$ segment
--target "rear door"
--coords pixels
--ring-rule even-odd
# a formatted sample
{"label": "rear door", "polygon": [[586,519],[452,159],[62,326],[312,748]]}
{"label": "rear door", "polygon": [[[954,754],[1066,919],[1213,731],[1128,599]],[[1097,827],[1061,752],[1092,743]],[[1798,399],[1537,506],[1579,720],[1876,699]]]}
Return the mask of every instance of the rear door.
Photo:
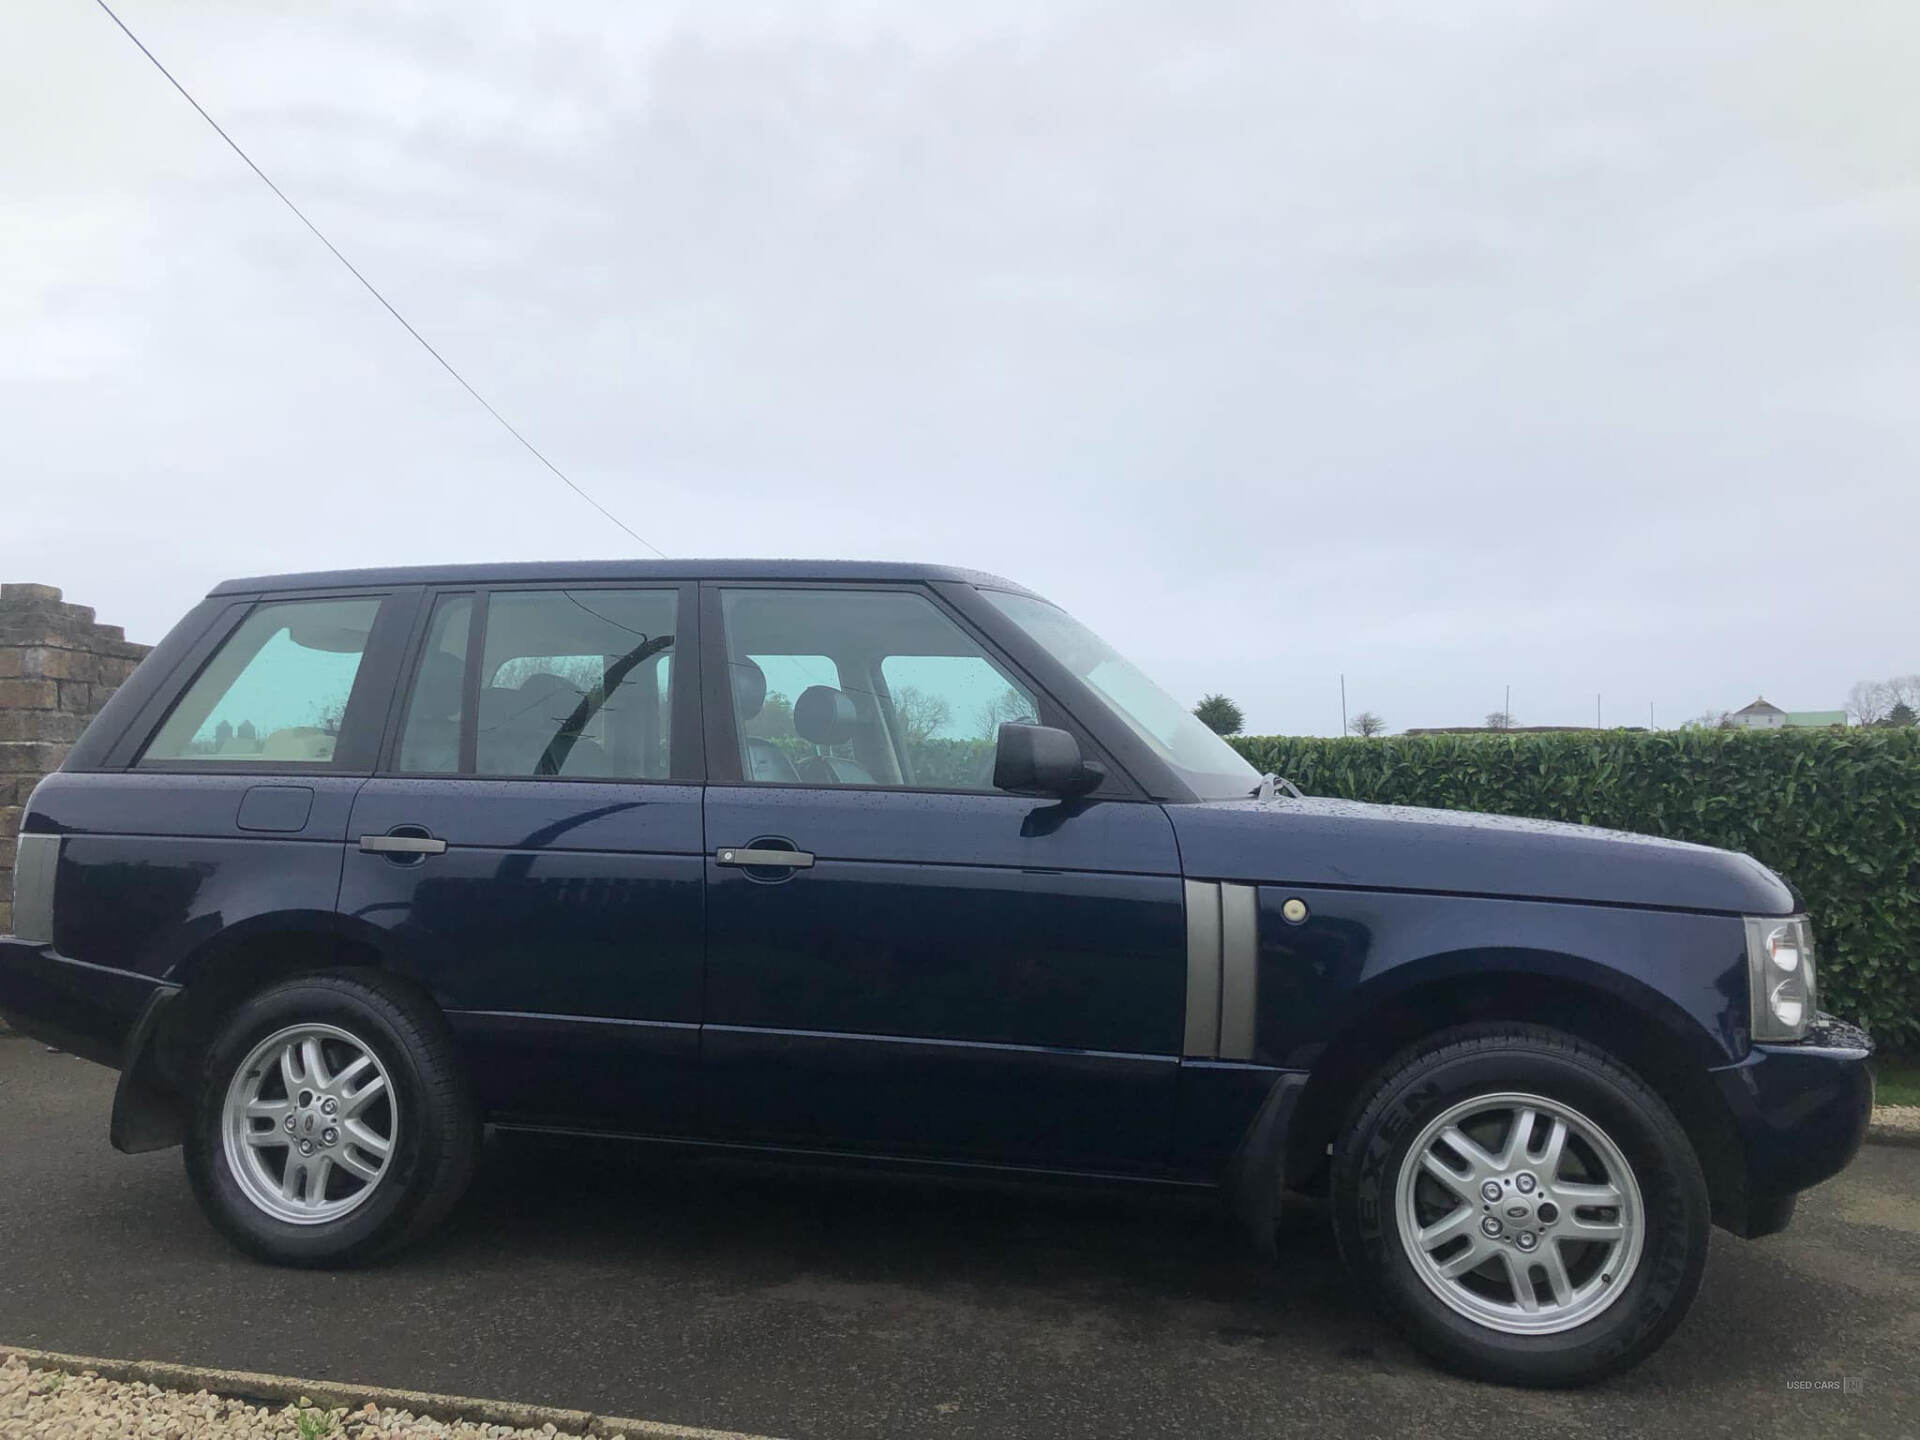
{"label": "rear door", "polygon": [[708,974],[703,1073],[709,1123],[718,1134],[754,1142],[1082,1169],[1153,1171],[1165,1164],[1181,1042],[1186,966],[1183,891],[1170,823],[1162,810],[1114,784],[1103,794],[1067,803],[998,793],[991,786],[993,739],[1002,720],[1071,721],[922,587],[711,585],[704,588],[710,784],[707,794]]}
{"label": "rear door", "polygon": [[324,934],[331,930],[348,816],[354,794],[371,771],[396,669],[421,594],[416,588],[318,594],[277,594],[235,601],[178,660],[178,674],[156,688],[103,758],[103,771],[62,771],[42,785],[36,804],[60,829],[55,945],[67,957],[183,982],[210,941],[239,942],[264,933]]}
{"label": "rear door", "polygon": [[674,1134],[694,1123],[702,973],[702,832],[694,587],[669,583],[450,590],[439,593],[421,624],[380,771],[361,791],[352,810],[340,906],[349,933],[365,935],[434,994],[459,1038],[485,1110],[497,1119]]}

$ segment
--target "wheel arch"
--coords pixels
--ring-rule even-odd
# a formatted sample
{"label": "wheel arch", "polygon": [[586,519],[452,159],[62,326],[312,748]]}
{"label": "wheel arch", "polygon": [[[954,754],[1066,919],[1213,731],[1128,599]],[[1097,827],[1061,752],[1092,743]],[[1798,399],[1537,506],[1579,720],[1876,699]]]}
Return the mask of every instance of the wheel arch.
{"label": "wheel arch", "polygon": [[226,1017],[248,998],[273,984],[298,975],[345,969],[370,969],[392,974],[380,950],[363,938],[341,934],[335,916],[326,912],[290,911],[253,916],[218,933],[181,957],[167,973],[168,986],[142,1016],[131,1037],[114,1100],[110,1136],[115,1147],[129,1154],[178,1145],[184,1130],[187,1098],[199,1060]]}
{"label": "wheel arch", "polygon": [[1435,964],[1408,967],[1395,985],[1378,982],[1357,992],[1345,1019],[1312,1065],[1288,1129],[1284,1174],[1289,1188],[1312,1189],[1324,1180],[1329,1147],[1373,1078],[1401,1051],[1430,1035],[1467,1024],[1509,1022],[1549,1026],[1596,1045],[1640,1077],[1665,1101],[1685,1131],[1706,1176],[1717,1222],[1738,1228],[1745,1201],[1744,1162],[1731,1118],[1709,1072],[1712,1065],[1728,1063],[1709,1037],[1669,1000],[1629,977],[1579,957],[1562,955],[1546,966],[1533,956],[1525,967],[1487,968],[1484,956],[1465,966],[1455,957],[1434,957]]}

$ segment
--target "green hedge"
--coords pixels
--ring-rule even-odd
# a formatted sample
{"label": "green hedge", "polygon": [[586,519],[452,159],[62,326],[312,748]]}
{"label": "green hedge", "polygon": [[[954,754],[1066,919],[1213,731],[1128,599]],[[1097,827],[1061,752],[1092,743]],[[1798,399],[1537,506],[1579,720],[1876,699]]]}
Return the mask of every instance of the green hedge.
{"label": "green hedge", "polygon": [[1585,823],[1691,841],[1747,852],[1789,879],[1801,891],[1815,926],[1821,1008],[1868,1026],[1884,1044],[1909,1050],[1920,1044],[1920,729],[1862,731],[1682,732],[1431,736],[1366,739],[1235,737],[1231,742],[1258,770],[1279,772],[1309,794]]}

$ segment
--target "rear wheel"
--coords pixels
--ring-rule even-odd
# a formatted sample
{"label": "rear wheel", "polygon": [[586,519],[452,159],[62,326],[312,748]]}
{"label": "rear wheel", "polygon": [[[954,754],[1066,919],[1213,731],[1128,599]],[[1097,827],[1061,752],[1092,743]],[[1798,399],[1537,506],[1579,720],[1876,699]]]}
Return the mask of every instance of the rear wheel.
{"label": "rear wheel", "polygon": [[1510,1026],[1438,1035],[1386,1068],[1337,1148],[1334,1176],[1335,1219],[1343,1256],[1373,1297],[1417,1346],[1463,1374],[1515,1384],[1571,1386],[1627,1368],[1659,1345],[1679,1322],[1698,1288],[1708,1242],[1709,1206],[1705,1183],[1684,1132],[1658,1097],[1610,1057],[1570,1036],[1536,1027]]}
{"label": "rear wheel", "polygon": [[252,997],[230,1018],[207,1056],[184,1150],[189,1177],[208,1217],[237,1245],[267,1260],[296,1265],[350,1264],[380,1254],[423,1232],[444,1215],[465,1188],[476,1159],[479,1127],[443,1021],[433,1006],[408,988],[374,972],[336,972],[295,978]]}

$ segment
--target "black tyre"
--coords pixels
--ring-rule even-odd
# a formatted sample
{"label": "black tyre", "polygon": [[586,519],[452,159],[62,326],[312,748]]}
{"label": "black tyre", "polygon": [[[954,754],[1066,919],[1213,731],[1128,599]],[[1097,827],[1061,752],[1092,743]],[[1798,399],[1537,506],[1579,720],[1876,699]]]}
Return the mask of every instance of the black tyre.
{"label": "black tyre", "polygon": [[1333,1172],[1334,1219],[1343,1259],[1361,1285],[1413,1343],[1448,1368],[1476,1378],[1529,1387],[1586,1384],[1628,1368],[1660,1345],[1682,1319],[1701,1282],[1710,1229],[1709,1193],[1689,1140],[1666,1106],[1644,1083],[1601,1051],[1562,1033],[1531,1025],[1459,1029],[1432,1037],[1388,1065],[1362,1100],[1336,1148]]}
{"label": "black tyre", "polygon": [[442,1015],[413,989],[373,971],[339,971],[298,977],[272,986],[239,1006],[209,1049],[192,1104],[184,1151],[189,1178],[206,1215],[237,1247],[270,1262],[300,1266],[349,1265],[376,1257],[422,1234],[446,1214],[470,1181],[479,1145],[479,1124]]}

